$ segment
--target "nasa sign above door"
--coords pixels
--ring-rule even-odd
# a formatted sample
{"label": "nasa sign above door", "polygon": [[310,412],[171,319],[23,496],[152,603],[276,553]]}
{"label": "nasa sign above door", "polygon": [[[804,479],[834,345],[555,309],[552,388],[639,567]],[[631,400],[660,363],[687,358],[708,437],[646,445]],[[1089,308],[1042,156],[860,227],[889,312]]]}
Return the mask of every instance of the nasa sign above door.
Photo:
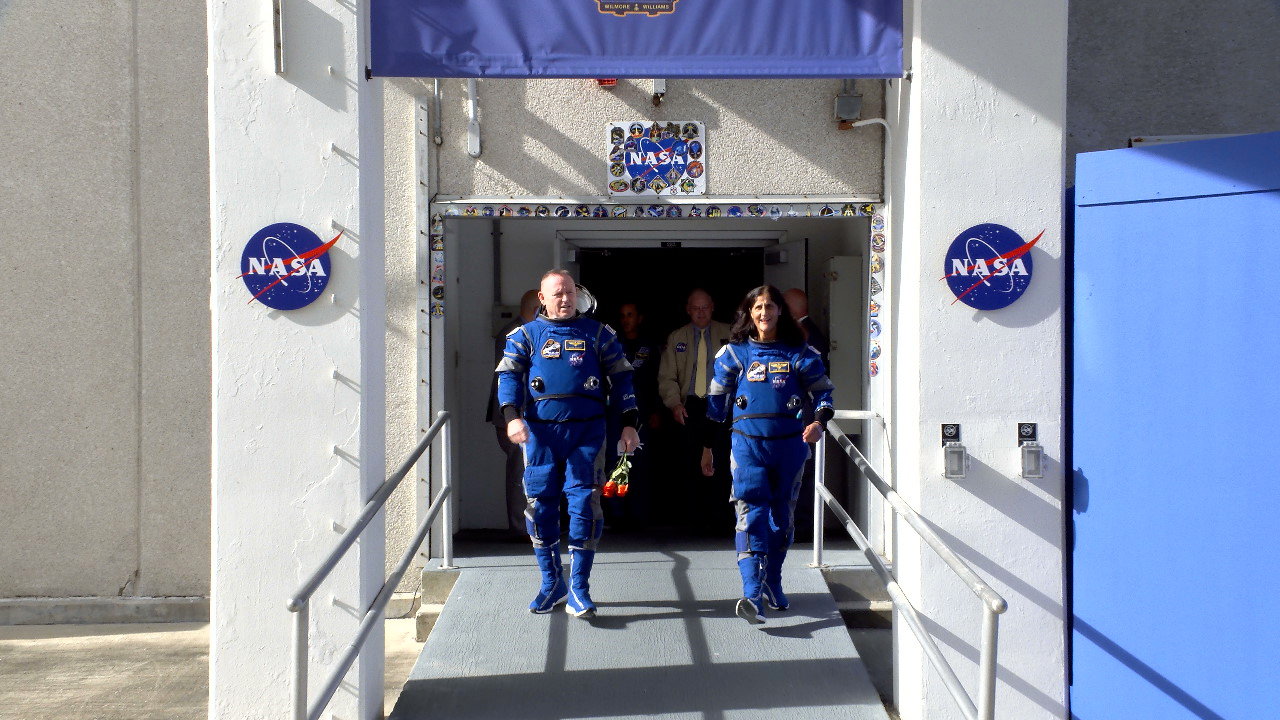
{"label": "nasa sign above door", "polygon": [[956,298],[952,303],[962,302],[978,310],[995,310],[1009,306],[1020,298],[1030,285],[1033,272],[1031,249],[1043,236],[1044,230],[1028,243],[1014,230],[999,224],[983,223],[966,229],[953,240],[945,256],[943,278]]}

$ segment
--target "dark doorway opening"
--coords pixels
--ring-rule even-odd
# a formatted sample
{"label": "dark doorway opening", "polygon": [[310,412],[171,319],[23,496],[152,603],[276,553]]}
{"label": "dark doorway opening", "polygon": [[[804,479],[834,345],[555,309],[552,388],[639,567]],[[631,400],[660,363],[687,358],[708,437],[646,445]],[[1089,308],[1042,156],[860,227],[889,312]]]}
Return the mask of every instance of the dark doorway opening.
{"label": "dark doorway opening", "polygon": [[759,248],[675,248],[630,248],[608,249],[588,248],[578,250],[579,281],[595,295],[599,304],[596,317],[617,329],[617,311],[623,302],[638,302],[645,317],[645,328],[652,335],[662,338],[689,321],[685,308],[688,294],[695,288],[703,288],[711,295],[715,305],[714,320],[732,324],[736,308],[748,290],[760,285],[763,280],[763,251]]}
{"label": "dark doorway opening", "polygon": [[[667,335],[690,321],[685,309],[689,293],[697,287],[706,290],[714,299],[714,320],[732,324],[738,304],[748,291],[764,282],[762,248],[646,247],[642,248],[580,248],[577,252],[580,282],[596,296],[599,305],[595,316],[619,331],[618,312],[623,303],[636,302],[644,318],[640,331],[658,346],[651,350],[649,371],[655,376]],[[701,438],[692,438],[689,428],[674,421],[673,416],[654,394],[647,404],[657,412],[642,420],[644,449],[632,459],[633,486],[627,498],[606,499],[603,503],[610,532],[675,532],[731,538],[733,511],[729,499],[727,444],[717,452],[717,477],[702,478],[696,462]],[[617,460],[611,447],[610,466]]]}

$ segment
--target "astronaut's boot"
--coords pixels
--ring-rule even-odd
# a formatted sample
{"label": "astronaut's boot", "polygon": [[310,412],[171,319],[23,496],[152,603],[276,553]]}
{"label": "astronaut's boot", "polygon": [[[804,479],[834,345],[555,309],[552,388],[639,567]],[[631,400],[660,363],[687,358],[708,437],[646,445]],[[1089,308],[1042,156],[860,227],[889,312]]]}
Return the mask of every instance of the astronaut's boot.
{"label": "astronaut's boot", "polygon": [[789,607],[789,601],[782,589],[782,567],[787,554],[786,549],[770,553],[764,575],[762,590],[764,602],[769,609],[780,611],[786,611]]}
{"label": "astronaut's boot", "polygon": [[528,607],[531,612],[537,614],[543,614],[551,612],[555,606],[565,601],[568,594],[568,589],[564,578],[559,545],[549,547],[535,547],[535,552],[542,577],[542,584],[538,594]]}
{"label": "astronaut's boot", "polygon": [[735,610],[737,615],[752,624],[760,624],[766,622],[763,612],[762,583],[764,570],[762,566],[767,562],[766,556],[754,555],[739,559],[738,563],[743,583],[743,597],[737,603]]}
{"label": "astronaut's boot", "polygon": [[590,598],[589,589],[589,579],[595,554],[595,550],[588,550],[570,547],[570,585],[566,608],[567,612],[577,617],[586,618],[594,617],[597,608]]}

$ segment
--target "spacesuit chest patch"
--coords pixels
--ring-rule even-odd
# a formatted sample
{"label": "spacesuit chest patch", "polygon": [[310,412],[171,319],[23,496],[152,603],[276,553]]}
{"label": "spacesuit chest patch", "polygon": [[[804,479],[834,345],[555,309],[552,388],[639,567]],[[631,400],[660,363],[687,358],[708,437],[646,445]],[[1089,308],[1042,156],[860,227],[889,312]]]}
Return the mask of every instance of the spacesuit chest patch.
{"label": "spacesuit chest patch", "polygon": [[542,357],[552,359],[559,358],[561,354],[561,344],[556,340],[552,339],[548,339],[541,348],[541,353]]}
{"label": "spacesuit chest patch", "polygon": [[761,362],[753,362],[747,371],[746,378],[749,382],[764,382],[766,379],[766,368]]}
{"label": "spacesuit chest patch", "polygon": [[768,367],[768,372],[772,374],[775,373],[786,373],[790,372],[790,362],[782,361],[780,362],[769,362]]}
{"label": "spacesuit chest patch", "polygon": [[583,339],[566,339],[564,342],[564,350],[568,352],[585,352],[586,348],[586,341]]}

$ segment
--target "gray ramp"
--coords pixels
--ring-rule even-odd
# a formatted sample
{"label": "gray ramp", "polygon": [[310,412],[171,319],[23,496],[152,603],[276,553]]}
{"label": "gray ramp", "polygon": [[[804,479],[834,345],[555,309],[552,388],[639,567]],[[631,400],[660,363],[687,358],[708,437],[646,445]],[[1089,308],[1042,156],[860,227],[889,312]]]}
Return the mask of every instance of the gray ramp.
{"label": "gray ramp", "polygon": [[787,613],[769,612],[767,624],[753,627],[733,614],[741,583],[732,551],[721,544],[633,545],[629,548],[600,550],[592,577],[592,595],[600,610],[593,620],[574,618],[560,609],[546,616],[526,611],[539,580],[530,550],[464,558],[460,575],[391,716],[391,720],[493,718],[698,718],[707,720],[761,718],[850,718],[887,720],[887,716],[819,572],[803,565],[810,557],[794,551],[785,575],[791,607]]}

